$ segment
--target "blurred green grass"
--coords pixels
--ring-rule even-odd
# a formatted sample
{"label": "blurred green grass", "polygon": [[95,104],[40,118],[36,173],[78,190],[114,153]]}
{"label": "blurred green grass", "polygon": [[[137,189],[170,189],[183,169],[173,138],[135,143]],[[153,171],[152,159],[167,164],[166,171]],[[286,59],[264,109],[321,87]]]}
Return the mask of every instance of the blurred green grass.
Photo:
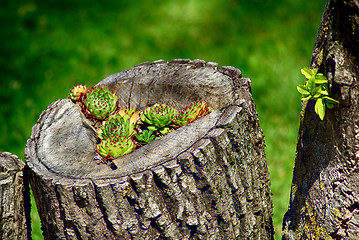
{"label": "blurred green grass", "polygon": [[[243,76],[251,78],[253,95],[265,137],[267,158],[272,186],[276,239],[280,238],[282,219],[288,205],[292,177],[301,104],[295,86],[301,82],[300,68],[309,64],[325,1],[283,0],[272,1],[258,0],[246,1],[224,0],[201,1],[197,0],[168,1],[140,0],[134,1],[126,0],[78,1],[62,0],[11,1],[3,0],[0,12],[1,27],[0,62],[1,77],[0,86],[0,116],[1,126],[0,151],[9,151],[24,159],[24,148],[39,115],[52,102],[58,99],[67,97],[70,88],[77,83],[93,85],[110,75],[142,62],[163,59],[187,58],[218,62],[220,66],[230,65],[242,70]],[[35,212],[32,216],[34,222],[33,239],[42,239],[38,216]]]}

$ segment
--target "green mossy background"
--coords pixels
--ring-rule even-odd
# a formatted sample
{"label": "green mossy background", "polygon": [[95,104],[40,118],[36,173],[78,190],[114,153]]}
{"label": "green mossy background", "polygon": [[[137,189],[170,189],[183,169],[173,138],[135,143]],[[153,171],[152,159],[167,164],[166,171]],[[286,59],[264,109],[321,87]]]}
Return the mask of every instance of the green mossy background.
{"label": "green mossy background", "polygon": [[[242,70],[243,76],[251,78],[253,95],[265,137],[267,158],[272,186],[276,239],[280,239],[280,233],[283,216],[288,206],[301,106],[300,97],[296,90],[296,85],[305,82],[299,71],[304,66],[309,66],[312,52],[321,17],[326,1],[284,0],[271,1],[259,0],[214,0],[210,1],[190,0],[174,1],[134,0],[103,0],[99,1],[81,0],[53,0],[17,1],[3,0],[0,9],[1,28],[0,63],[1,74],[0,89],[1,132],[0,151],[9,151],[24,159],[24,149],[32,127],[36,122],[41,112],[51,103],[60,98],[65,98],[73,85],[80,83],[91,86],[112,74],[146,61],[153,61],[161,59],[170,60],[177,58],[200,59],[216,62],[221,66],[230,65]],[[33,239],[42,239],[39,221],[36,211],[33,211]]]}

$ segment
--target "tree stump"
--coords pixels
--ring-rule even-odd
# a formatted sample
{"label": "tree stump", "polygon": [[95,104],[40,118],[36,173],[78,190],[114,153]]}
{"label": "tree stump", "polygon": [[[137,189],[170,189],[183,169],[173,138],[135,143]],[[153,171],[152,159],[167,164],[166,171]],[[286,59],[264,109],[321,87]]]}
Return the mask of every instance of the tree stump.
{"label": "tree stump", "polygon": [[42,223],[42,227],[45,239],[180,239],[273,239],[272,214],[272,203],[270,197],[270,185],[264,151],[264,142],[250,90],[250,79],[242,78],[240,70],[230,67],[217,68],[217,64],[198,60],[193,61],[178,59],[171,62],[161,61],[141,64],[108,77],[98,84],[107,87],[118,95],[120,107],[130,106],[140,109],[155,103],[166,103],[179,109],[194,101],[205,99],[215,111],[157,140],[113,161],[117,168],[111,168],[105,164],[97,164],[94,160],[96,133],[82,113],[78,105],[72,103],[69,99],[59,100],[50,105],[41,115],[33,130],[26,149],[27,163],[29,167],[30,180]]}
{"label": "tree stump", "polygon": [[333,97],[340,101],[334,109],[327,109],[325,118],[322,122],[314,111],[314,101],[304,102],[297,146],[297,153],[293,178],[292,188],[289,208],[284,218],[283,227],[283,239],[359,239],[359,103],[359,30],[359,0],[329,0],[325,9],[313,53],[311,66],[327,76]]}
{"label": "tree stump", "polygon": [[[0,220],[1,218],[0,227],[0,239],[30,239],[30,232],[29,217],[30,209],[27,204],[27,211],[25,211],[25,198],[27,203],[30,201],[28,191],[25,195],[25,190],[23,170],[25,165],[23,161],[13,154],[6,152],[0,152]],[[28,187],[26,187],[27,191]]]}

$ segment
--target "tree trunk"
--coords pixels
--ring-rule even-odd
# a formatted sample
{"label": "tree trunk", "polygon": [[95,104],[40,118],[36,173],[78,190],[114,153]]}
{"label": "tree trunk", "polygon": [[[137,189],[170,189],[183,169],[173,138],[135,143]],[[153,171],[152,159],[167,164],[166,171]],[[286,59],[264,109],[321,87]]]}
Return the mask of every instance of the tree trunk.
{"label": "tree trunk", "polygon": [[250,90],[250,80],[241,77],[241,72],[233,67],[223,67],[217,70],[217,64],[196,60],[192,61],[179,59],[171,62],[161,61],[141,64],[107,78],[98,84],[107,87],[119,96],[119,106],[129,106],[141,109],[155,103],[166,103],[174,106],[178,109],[194,101],[205,99],[208,104],[217,110],[171,133],[120,158],[113,160],[115,167],[110,168],[107,164],[97,164],[94,160],[96,133],[80,110],[79,106],[67,99],[54,102],[41,116],[34,128],[26,149],[31,183],[41,220],[45,239],[162,239],[166,238],[173,239],[273,239],[272,214],[272,205],[270,197],[270,185],[264,151],[264,142]]}
{"label": "tree trunk", "polygon": [[289,209],[284,218],[283,227],[283,233],[284,239],[359,239],[359,133],[359,87],[358,83],[359,49],[359,2],[355,0],[344,1],[340,0],[329,0],[326,6],[313,53],[312,66],[327,75],[332,95],[341,102],[333,109],[327,109],[324,121],[320,121],[319,117],[314,113],[314,101],[305,102],[303,106],[297,149],[297,153],[294,172]]}
{"label": "tree trunk", "polygon": [[[25,165],[23,161],[13,154],[5,152],[0,152],[0,220],[1,218],[0,227],[0,239],[30,239],[30,230],[29,220],[30,209],[27,204],[25,212],[25,198],[27,203],[30,203],[28,191],[25,195],[25,190],[23,170]],[[26,187],[27,191],[28,187]]]}

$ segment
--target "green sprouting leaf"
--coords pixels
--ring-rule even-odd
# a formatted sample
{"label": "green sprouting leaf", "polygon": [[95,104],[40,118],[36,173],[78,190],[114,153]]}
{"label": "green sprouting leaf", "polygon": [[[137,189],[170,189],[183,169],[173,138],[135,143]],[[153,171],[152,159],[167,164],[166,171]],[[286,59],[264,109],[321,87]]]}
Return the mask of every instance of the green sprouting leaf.
{"label": "green sprouting leaf", "polygon": [[321,73],[317,73],[317,69],[315,68],[311,69],[307,67],[303,67],[300,72],[307,78],[305,85],[298,85],[297,88],[298,92],[302,94],[301,100],[305,101],[311,99],[316,100],[315,107],[315,112],[317,113],[321,120],[323,120],[325,115],[326,107],[333,108],[338,101],[330,97],[329,96],[329,91],[328,80],[325,75]]}
{"label": "green sprouting leaf", "polygon": [[303,95],[301,99],[302,101],[306,101],[312,98],[312,96],[310,95]]}
{"label": "green sprouting leaf", "polygon": [[313,68],[312,70],[311,68],[313,75],[315,75],[317,74],[317,68]]}
{"label": "green sprouting leaf", "polygon": [[326,96],[325,96],[322,98],[326,100],[326,102],[334,103],[332,104],[338,103],[340,102],[330,97]]}
{"label": "green sprouting leaf", "polygon": [[316,87],[313,91],[313,99],[315,99],[319,98],[322,94],[322,89],[319,85],[319,87]]}
{"label": "green sprouting leaf", "polygon": [[327,107],[330,109],[334,108],[335,104],[340,102],[336,100],[327,96],[324,96],[323,98],[325,102]]}
{"label": "green sprouting leaf", "polygon": [[323,98],[325,102],[327,107],[330,109],[334,108],[335,104],[340,102],[336,100],[327,96],[324,96]]}
{"label": "green sprouting leaf", "polygon": [[327,96],[329,95],[328,86],[327,84],[322,84],[320,85],[321,89],[321,94]]}
{"label": "green sprouting leaf", "polygon": [[297,86],[297,91],[302,94],[310,94],[306,86],[301,84]]}
{"label": "green sprouting leaf", "polygon": [[321,73],[319,73],[315,75],[315,80],[316,84],[324,84],[328,83],[328,79]]}
{"label": "green sprouting leaf", "polygon": [[335,104],[327,102],[326,103],[326,107],[328,107],[330,109],[334,108]]}
{"label": "green sprouting leaf", "polygon": [[316,88],[315,80],[315,76],[311,76],[308,80],[307,85],[309,91],[312,96],[316,95],[315,94],[315,86]]}
{"label": "green sprouting leaf", "polygon": [[323,120],[325,115],[325,104],[324,99],[320,98],[318,98],[315,105],[315,111],[319,116],[321,120]]}
{"label": "green sprouting leaf", "polygon": [[311,69],[307,67],[303,67],[301,70],[301,72],[308,80],[311,76],[315,75],[316,72],[314,73],[315,72]]}

